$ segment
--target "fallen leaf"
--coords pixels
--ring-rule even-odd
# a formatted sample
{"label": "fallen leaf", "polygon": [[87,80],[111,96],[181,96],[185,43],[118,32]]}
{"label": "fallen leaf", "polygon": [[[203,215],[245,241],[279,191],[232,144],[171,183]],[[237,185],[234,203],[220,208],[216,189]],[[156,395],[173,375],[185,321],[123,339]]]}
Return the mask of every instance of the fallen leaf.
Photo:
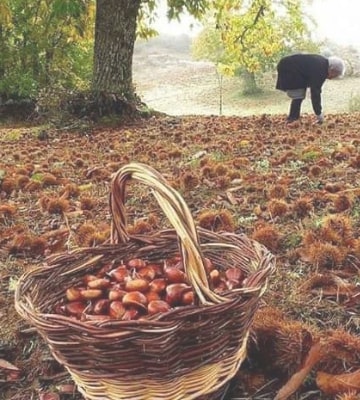
{"label": "fallen leaf", "polygon": [[19,368],[18,368],[9,362],[3,359],[0,359],[0,368],[8,370],[17,371],[19,371]]}
{"label": "fallen leaf", "polygon": [[59,400],[60,398],[58,394],[53,392],[48,392],[44,393],[40,393],[39,396],[39,400]]}
{"label": "fallen leaf", "polygon": [[67,394],[73,394],[75,393],[77,389],[75,384],[63,384],[58,386],[58,390],[60,393]]}
{"label": "fallen leaf", "polygon": [[316,383],[319,388],[326,394],[335,395],[351,391],[358,393],[360,393],[360,369],[351,373],[347,373],[335,375],[326,373],[322,371],[318,371],[316,378]]}
{"label": "fallen leaf", "polygon": [[226,194],[228,201],[229,199],[230,204],[235,205],[239,202],[238,201],[234,195],[229,191],[227,191]]}
{"label": "fallen leaf", "polygon": [[320,342],[316,342],[310,349],[303,365],[299,371],[297,371],[279,391],[274,399],[275,400],[285,400],[289,398],[292,394],[296,392],[307,376],[310,372],[314,365],[320,360],[321,356],[321,346]]}
{"label": "fallen leaf", "polygon": [[[5,373],[2,375],[5,375],[3,379],[5,379],[6,382],[12,382],[17,381],[20,377],[20,373],[21,373],[20,369],[15,366],[9,362],[3,359],[0,359],[0,369],[5,370]],[[3,382],[5,380],[0,380]]]}

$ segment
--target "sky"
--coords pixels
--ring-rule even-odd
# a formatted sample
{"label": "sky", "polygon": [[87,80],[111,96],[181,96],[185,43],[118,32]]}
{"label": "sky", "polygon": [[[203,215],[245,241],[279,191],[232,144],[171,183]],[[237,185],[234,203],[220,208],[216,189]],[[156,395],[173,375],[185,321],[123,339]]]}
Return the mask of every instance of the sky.
{"label": "sky", "polygon": [[321,38],[328,38],[337,43],[343,45],[353,45],[360,48],[360,0],[314,0],[314,4],[310,8],[310,12],[317,22],[318,26],[318,33]]}
{"label": "sky", "polygon": [[[314,18],[318,25],[316,35],[320,39],[327,38],[341,45],[353,45],[360,49],[360,0],[313,0],[313,5],[309,7],[309,14]],[[199,31],[199,24],[195,22],[195,29],[190,29],[190,24],[195,21],[188,16],[183,17],[181,23],[175,22],[168,23],[166,16],[166,0],[161,0],[161,5],[158,12],[160,18],[156,24],[156,29],[161,33],[168,33],[177,34],[186,33],[192,36],[196,35]]]}
{"label": "sky", "polygon": [[157,10],[157,13],[159,17],[157,22],[154,25],[159,33],[165,33],[172,34],[176,35],[185,33],[191,36],[196,35],[201,29],[201,25],[195,19],[188,15],[183,15],[180,22],[172,21],[169,24],[166,14],[167,7],[166,6],[166,0],[160,0],[160,5]]}

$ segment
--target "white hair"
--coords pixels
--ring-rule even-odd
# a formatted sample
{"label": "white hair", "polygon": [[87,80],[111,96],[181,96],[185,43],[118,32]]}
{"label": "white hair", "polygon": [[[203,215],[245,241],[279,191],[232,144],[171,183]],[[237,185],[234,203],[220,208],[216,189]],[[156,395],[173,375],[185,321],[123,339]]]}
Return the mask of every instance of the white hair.
{"label": "white hair", "polygon": [[334,73],[336,77],[343,77],[345,73],[345,69],[346,69],[344,61],[340,58],[335,56],[331,56],[328,58],[329,62],[329,70]]}

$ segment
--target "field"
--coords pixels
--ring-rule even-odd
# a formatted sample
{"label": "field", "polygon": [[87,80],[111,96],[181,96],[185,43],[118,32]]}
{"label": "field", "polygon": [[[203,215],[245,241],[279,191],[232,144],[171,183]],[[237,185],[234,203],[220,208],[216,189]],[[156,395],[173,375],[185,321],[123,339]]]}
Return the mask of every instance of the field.
{"label": "field", "polygon": [[[220,115],[220,85],[222,89],[222,115],[235,115],[240,116],[264,114],[286,114],[289,107],[289,100],[285,93],[274,90],[276,78],[276,73],[267,73],[259,83],[264,92],[255,96],[241,96],[242,84],[240,78],[223,77],[221,85],[214,65],[210,63],[193,61],[188,53],[187,47],[177,50],[172,47],[158,45],[155,47],[150,45],[138,48],[134,58],[134,79],[137,91],[147,105],[155,109],[171,115]],[[353,76],[341,80],[327,81],[323,87],[323,107],[325,113],[341,113],[349,111],[349,103],[354,96],[359,96],[359,77]],[[303,103],[303,112],[312,113],[309,95]]]}
{"label": "field", "polygon": [[[82,247],[98,247],[109,241],[113,216],[109,208],[110,181],[113,173],[126,164],[134,161],[147,164],[158,170],[183,197],[197,225],[214,232],[243,234],[267,247],[276,258],[276,266],[251,325],[246,358],[223,400],[273,400],[325,400],[360,400],[360,235],[360,193],[359,184],[360,162],[360,113],[347,113],[348,102],[353,93],[355,79],[327,82],[324,97],[326,120],[323,125],[314,125],[308,100],[301,122],[290,126],[284,124],[288,101],[283,94],[268,90],[260,99],[239,96],[240,87],[230,80],[224,80],[223,116],[219,116],[218,89],[212,66],[175,58],[142,54],[135,57],[134,74],[138,92],[149,106],[165,114],[120,125],[108,123],[80,132],[33,126],[1,126],[0,132],[0,400],[83,400],[66,369],[54,360],[46,344],[37,331],[15,311],[14,296],[19,278],[32,267],[43,266],[48,257]],[[130,187],[125,209],[128,234],[150,234],[171,226],[148,189],[140,185]]]}

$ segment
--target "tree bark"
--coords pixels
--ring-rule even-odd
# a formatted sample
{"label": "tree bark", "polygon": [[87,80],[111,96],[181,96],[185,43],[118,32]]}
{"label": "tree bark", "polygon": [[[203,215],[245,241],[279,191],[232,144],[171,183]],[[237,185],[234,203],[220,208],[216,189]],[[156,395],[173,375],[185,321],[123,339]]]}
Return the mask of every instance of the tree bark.
{"label": "tree bark", "polygon": [[134,47],[136,36],[137,18],[141,2],[141,0],[97,0],[96,10],[95,33],[94,58],[93,81],[93,91],[97,94],[114,94],[128,101],[135,99],[135,95],[132,77],[132,66]]}
{"label": "tree bark", "polygon": [[243,73],[243,94],[246,95],[252,95],[261,92],[261,90],[258,86],[256,82],[255,75],[253,72],[250,72],[246,70]]}

